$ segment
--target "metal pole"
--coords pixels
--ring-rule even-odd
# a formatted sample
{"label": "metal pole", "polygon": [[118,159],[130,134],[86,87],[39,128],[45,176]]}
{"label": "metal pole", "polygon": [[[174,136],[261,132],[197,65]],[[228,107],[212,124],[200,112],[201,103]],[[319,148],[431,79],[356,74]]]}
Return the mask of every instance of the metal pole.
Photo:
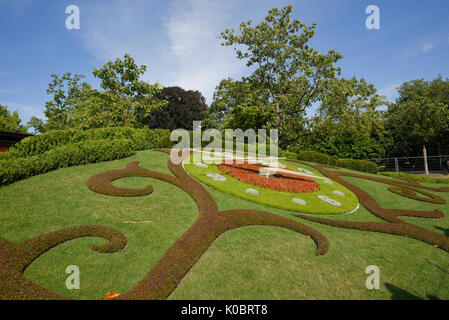
{"label": "metal pole", "polygon": [[395,160],[395,172],[399,172],[399,169],[398,158],[394,158]]}

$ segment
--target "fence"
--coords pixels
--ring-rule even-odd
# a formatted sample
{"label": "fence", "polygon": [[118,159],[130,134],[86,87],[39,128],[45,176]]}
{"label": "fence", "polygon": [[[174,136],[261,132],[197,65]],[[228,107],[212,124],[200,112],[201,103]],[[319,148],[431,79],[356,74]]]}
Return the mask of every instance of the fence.
{"label": "fence", "polygon": [[[424,172],[424,157],[400,157],[392,158],[370,159],[367,160],[375,162],[378,167],[379,171],[402,172]],[[430,172],[449,172],[449,155],[442,155],[438,156],[427,156],[428,167]]]}

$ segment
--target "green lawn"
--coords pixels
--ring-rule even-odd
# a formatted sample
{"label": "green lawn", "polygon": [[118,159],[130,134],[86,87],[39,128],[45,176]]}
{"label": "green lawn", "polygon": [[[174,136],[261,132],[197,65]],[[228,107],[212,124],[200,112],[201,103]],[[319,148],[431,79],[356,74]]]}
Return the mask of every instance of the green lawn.
{"label": "green lawn", "polygon": [[[324,256],[315,256],[315,243],[303,235],[278,227],[247,227],[228,232],[218,238],[172,294],[170,299],[373,299],[430,298],[449,299],[449,253],[419,241],[398,236],[344,229],[313,223],[294,217],[287,211],[262,205],[232,196],[205,185],[206,189],[214,196],[221,210],[243,208],[270,211],[296,220],[320,230],[331,243],[330,252]],[[91,176],[111,169],[122,169],[129,161],[138,161],[145,168],[168,173],[166,165],[168,155],[153,151],[142,151],[130,158],[121,160],[62,169],[18,182],[0,189],[0,236],[14,242],[19,242],[47,232],[74,225],[93,224],[111,226],[125,233],[128,238],[127,248],[112,254],[101,254],[89,250],[90,244],[104,241],[95,238],[74,240],[55,247],[35,261],[24,273],[28,278],[56,292],[69,297],[92,299],[102,298],[106,292],[114,290],[124,292],[134,287],[163,254],[193,223],[198,215],[196,205],[185,192],[169,184],[149,178],[128,178],[115,182],[120,186],[138,188],[151,184],[155,192],[149,196],[134,198],[118,198],[97,194],[88,189],[86,183]],[[384,207],[430,210],[438,208],[449,215],[449,204],[439,205],[411,200],[389,192],[385,184],[344,176],[347,181],[366,190]],[[402,218],[408,221],[445,235],[449,234],[449,217],[441,219]],[[80,266],[81,278],[81,290],[68,290],[65,286],[66,275],[65,268],[69,265]],[[380,267],[381,285],[379,290],[365,289],[365,269],[369,264]],[[362,206],[355,212],[347,215],[333,216],[332,219],[381,221]],[[449,203],[449,193],[435,192]],[[130,221],[152,221],[140,224],[123,223]]]}
{"label": "green lawn", "polygon": [[[286,210],[303,213],[311,213],[323,215],[330,215],[347,213],[356,209],[358,204],[358,199],[352,192],[340,184],[334,181],[332,185],[326,184],[323,179],[312,178],[321,188],[315,192],[298,194],[271,190],[240,181],[230,176],[226,176],[226,181],[216,181],[206,176],[209,173],[223,174],[217,166],[210,163],[207,168],[202,168],[195,166],[194,162],[190,160],[190,163],[184,165],[185,170],[196,179],[225,193],[240,198],[261,204]],[[320,172],[308,166],[286,161],[280,161],[288,167],[298,173],[297,168],[303,168],[310,171],[316,176],[324,177]],[[337,207],[324,202],[316,196],[323,195],[341,202],[341,206]],[[300,205],[292,202],[292,198],[299,198],[307,202],[307,205]],[[250,195],[244,191],[249,188],[254,189],[258,191],[259,195]],[[344,193],[344,197],[333,194],[332,191],[338,191]]]}

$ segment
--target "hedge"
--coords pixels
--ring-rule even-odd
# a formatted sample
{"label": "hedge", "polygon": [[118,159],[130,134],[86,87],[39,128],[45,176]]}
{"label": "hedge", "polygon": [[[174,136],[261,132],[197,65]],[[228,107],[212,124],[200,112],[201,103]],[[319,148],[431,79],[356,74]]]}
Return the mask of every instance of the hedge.
{"label": "hedge", "polygon": [[427,176],[403,173],[389,172],[382,172],[379,174],[386,176],[402,178],[409,180],[412,180],[420,182],[430,183],[434,183],[449,184],[449,178],[438,178]]}
{"label": "hedge", "polygon": [[335,166],[350,169],[363,172],[375,174],[378,172],[376,164],[372,162],[364,160],[346,159],[337,159]]}
{"label": "hedge", "polygon": [[172,143],[170,140],[170,131],[162,129],[138,129],[122,127],[111,127],[109,128],[103,128],[84,130],[69,129],[65,130],[56,130],[30,137],[25,138],[15,145],[7,152],[0,155],[0,160],[2,160],[39,155],[60,146],[86,141],[99,140],[106,140],[127,139],[131,141],[133,150],[138,150],[151,149],[165,147],[171,147]]}
{"label": "hedge", "polygon": [[286,158],[287,159],[294,159],[294,160],[298,159],[298,154],[296,154],[296,153],[283,150],[279,149],[279,156],[282,157]]}
{"label": "hedge", "polygon": [[301,151],[298,156],[298,160],[299,160],[316,163],[335,166],[334,165],[336,164],[336,160],[331,156],[326,154],[314,151]]}
{"label": "hedge", "polygon": [[42,154],[29,157],[23,157],[12,159],[0,160],[0,185],[4,185],[53,170],[65,167],[97,162],[113,160],[129,156],[134,153],[132,141],[127,139],[107,140],[89,140],[52,149]]}

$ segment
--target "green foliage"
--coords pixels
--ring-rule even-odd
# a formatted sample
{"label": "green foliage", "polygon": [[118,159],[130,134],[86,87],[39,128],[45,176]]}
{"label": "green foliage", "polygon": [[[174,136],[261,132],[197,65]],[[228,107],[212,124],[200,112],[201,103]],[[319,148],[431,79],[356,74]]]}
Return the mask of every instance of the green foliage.
{"label": "green foliage", "polygon": [[403,83],[398,89],[399,97],[395,103],[390,103],[386,114],[386,125],[393,142],[388,148],[390,151],[390,155],[414,155],[418,154],[425,144],[431,153],[449,152],[449,97],[447,93],[449,92],[449,78],[444,79],[440,76],[432,81],[426,81],[422,79],[415,80]]}
{"label": "green foliage", "polygon": [[23,139],[9,150],[4,157],[12,158],[21,157],[28,157],[38,155],[60,146],[84,141],[103,140],[108,140],[127,139],[131,141],[133,150],[139,150],[168,147],[171,146],[169,130],[158,129],[154,130],[148,129],[118,128],[98,128],[100,129],[80,130],[73,129],[61,130],[54,130],[41,134]]}
{"label": "green foliage", "polygon": [[132,155],[134,153],[132,141],[125,139],[118,139],[116,140],[87,140],[82,142],[61,146],[48,151],[42,154],[29,157],[22,157],[14,159],[4,160],[0,160],[0,184],[4,185],[36,175],[60,168],[77,165],[118,159]]}
{"label": "green foliage", "polygon": [[140,79],[146,70],[146,66],[138,66],[130,55],[126,54],[123,59],[118,58],[113,61],[109,61],[98,69],[94,69],[93,75],[101,81],[100,85],[103,90],[94,89],[87,83],[79,81],[85,76],[66,73],[61,77],[53,73],[47,92],[53,99],[47,102],[45,114],[48,120],[44,125],[41,119],[33,117],[29,123],[36,131],[41,132],[52,130],[72,128],[85,129],[108,127],[118,127],[122,126],[138,128],[144,127],[143,122],[154,110],[158,110],[166,105],[166,101],[160,100],[154,97],[163,89],[160,84],[150,84]]}
{"label": "green foliage", "polygon": [[375,174],[378,172],[376,164],[372,162],[364,160],[348,159],[338,159],[336,162],[335,166],[354,170],[368,173]]}
{"label": "green foliage", "polygon": [[286,158],[287,159],[291,159],[295,160],[298,159],[298,154],[296,154],[296,153],[283,150],[279,149],[279,156],[282,157]]}
{"label": "green foliage", "polygon": [[[224,41],[222,45],[235,47],[237,59],[246,60],[248,67],[255,66],[255,71],[247,79],[252,86],[268,92],[268,99],[270,103],[271,113],[275,119],[276,128],[282,131],[286,128],[290,129],[305,115],[305,109],[318,99],[327,82],[341,71],[333,65],[343,57],[337,52],[331,49],[327,54],[322,54],[310,46],[309,42],[315,34],[315,24],[308,26],[295,19],[291,19],[292,6],[287,6],[281,9],[274,8],[270,10],[264,20],[256,26],[252,27],[252,21],[242,22],[239,27],[239,34],[235,33],[234,29],[227,29],[221,33],[221,37]],[[289,134],[294,130],[288,130]]]}
{"label": "green foliage", "polygon": [[377,167],[375,163],[369,161],[352,159],[339,159],[337,160],[331,156],[326,154],[314,151],[303,151],[299,153],[297,160],[298,159],[304,161],[322,164],[350,169],[363,172],[372,173],[374,174],[377,173]]}
{"label": "green foliage", "polygon": [[58,129],[64,129],[70,126],[70,118],[76,110],[76,106],[84,97],[91,88],[87,83],[80,83],[80,80],[85,76],[76,74],[72,77],[71,73],[67,72],[60,77],[56,74],[51,74],[52,80],[49,84],[47,91],[47,95],[52,95],[53,99],[45,103],[46,108],[45,115],[48,119],[47,123],[43,127],[39,121],[41,119],[35,118],[28,123],[33,126],[37,131],[41,132]]}
{"label": "green foliage", "polygon": [[206,117],[202,123],[204,128],[213,128],[222,129],[229,118],[234,108],[241,107],[257,107],[265,113],[270,110],[266,108],[269,104],[268,97],[268,93],[266,89],[253,86],[250,82],[244,79],[241,81],[236,81],[230,78],[226,79],[223,79],[214,91],[213,100],[209,109],[207,110]]}
{"label": "green foliage", "polygon": [[449,184],[449,179],[447,178],[438,178],[420,175],[410,174],[405,173],[387,172],[382,172],[379,174],[386,176],[394,177],[403,178],[420,182],[431,183]]}
{"label": "green foliage", "polygon": [[224,126],[225,130],[226,128],[233,129],[239,128],[244,131],[248,129],[253,129],[257,132],[258,129],[266,129],[269,117],[262,109],[256,106],[243,107],[239,105],[232,110],[227,121]]}
{"label": "green foliage", "polygon": [[322,164],[328,165],[332,165],[332,166],[336,164],[336,160],[333,157],[326,154],[314,151],[303,151],[298,154],[298,159],[304,161]]}
{"label": "green foliage", "polygon": [[340,158],[349,158],[362,159],[383,157],[385,153],[385,141],[386,131],[384,127],[382,113],[375,109],[384,103],[383,97],[377,94],[375,87],[371,84],[367,84],[363,78],[359,80],[353,77],[352,79],[336,79],[331,81],[322,97],[322,103],[316,115],[311,122],[311,133],[306,140],[301,142],[305,144],[304,148],[319,151]]}
{"label": "green foliage", "polygon": [[15,111],[11,114],[7,107],[7,106],[0,105],[0,131],[16,133],[27,133],[27,131],[28,127],[20,124],[21,122],[17,110]]}

